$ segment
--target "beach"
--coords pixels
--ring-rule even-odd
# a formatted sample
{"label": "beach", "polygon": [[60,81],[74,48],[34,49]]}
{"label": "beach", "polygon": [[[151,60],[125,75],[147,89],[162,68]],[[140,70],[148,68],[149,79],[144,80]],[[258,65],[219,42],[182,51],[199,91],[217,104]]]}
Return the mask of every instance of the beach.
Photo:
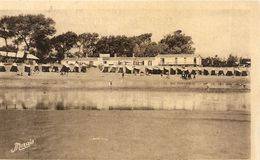
{"label": "beach", "polygon": [[[79,110],[59,111],[29,111],[9,110],[7,111],[0,111],[0,147],[0,152],[1,158],[14,158],[25,159],[29,158],[44,159],[107,159],[111,160],[132,159],[250,159],[250,115],[242,112],[221,112],[217,111],[213,112],[175,110],[175,111],[86,111]],[[23,143],[28,141],[32,138],[35,142],[30,148],[12,153],[10,151],[14,146],[15,142]]]}
{"label": "beach", "polygon": [[[87,73],[69,73],[65,75],[58,73],[34,73],[30,76],[18,73],[0,73],[0,122],[0,158],[39,159],[109,159],[114,160],[129,159],[250,159],[250,77],[202,76],[198,76],[194,79],[186,80],[181,79],[179,75],[164,76],[158,75],[145,76],[125,74],[123,78],[121,74],[111,73],[102,73],[96,68],[90,68]],[[25,143],[29,141],[33,143],[29,148],[12,153],[15,143]]]}
{"label": "beach", "polygon": [[211,76],[197,75],[195,79],[185,80],[181,79],[179,75],[169,75],[171,76],[163,75],[149,75],[151,76],[143,75],[125,74],[123,78],[121,73],[102,73],[99,69],[95,68],[91,68],[85,73],[69,73],[65,75],[61,75],[60,73],[50,72],[39,72],[34,73],[30,76],[28,76],[28,73],[23,73],[22,77],[20,73],[4,72],[0,73],[0,88],[46,88],[53,89],[57,88],[74,89],[132,89],[165,90],[186,90],[193,91],[191,90],[210,91],[208,90],[221,92],[230,91],[250,91],[250,76],[242,77],[244,76]]}

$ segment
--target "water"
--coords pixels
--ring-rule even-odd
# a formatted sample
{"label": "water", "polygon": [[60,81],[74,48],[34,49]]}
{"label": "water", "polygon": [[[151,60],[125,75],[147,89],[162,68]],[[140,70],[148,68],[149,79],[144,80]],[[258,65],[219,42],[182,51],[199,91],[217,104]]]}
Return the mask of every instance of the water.
{"label": "water", "polygon": [[208,92],[181,92],[153,91],[145,90],[141,91],[135,90],[94,90],[90,91],[86,90],[68,90],[64,89],[59,91],[55,90],[45,90],[27,89],[25,90],[3,89],[0,95],[0,109],[21,109],[25,108],[30,109],[47,109],[51,110],[60,109],[160,109],[167,110],[182,109],[187,110],[230,111],[250,111],[250,92],[244,92],[214,93]]}
{"label": "water", "polygon": [[[14,158],[25,159],[29,158],[48,159],[109,159],[113,160],[128,159],[241,159],[250,158],[250,93],[246,92],[240,93],[174,92],[161,91],[113,90],[64,90],[14,89],[2,89],[0,95],[0,158]],[[16,142],[22,143],[30,141],[32,138],[35,142],[32,146],[24,150],[11,153],[11,150]]]}

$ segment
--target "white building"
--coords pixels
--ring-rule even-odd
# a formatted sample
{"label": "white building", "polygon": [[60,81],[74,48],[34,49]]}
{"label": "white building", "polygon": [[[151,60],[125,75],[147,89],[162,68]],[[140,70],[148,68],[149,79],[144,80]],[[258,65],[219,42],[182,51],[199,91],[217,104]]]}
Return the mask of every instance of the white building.
{"label": "white building", "polygon": [[100,57],[96,57],[78,58],[67,58],[62,61],[62,63],[67,63],[72,64],[76,63],[76,62],[81,64],[82,63],[95,66],[102,65],[110,66],[115,65],[115,66],[119,65],[138,66],[201,66],[201,58],[199,55],[189,54],[160,54],[155,57],[109,57],[109,55],[105,54],[100,54]]}
{"label": "white building", "polygon": [[155,57],[154,64],[158,65],[159,66],[201,66],[201,61],[202,59],[200,55],[190,54],[160,54]]}

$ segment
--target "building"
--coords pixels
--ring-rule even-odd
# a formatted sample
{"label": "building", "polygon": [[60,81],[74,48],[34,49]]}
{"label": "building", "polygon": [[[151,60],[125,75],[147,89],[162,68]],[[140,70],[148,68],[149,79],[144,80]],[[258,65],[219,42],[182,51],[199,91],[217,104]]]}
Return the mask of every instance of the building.
{"label": "building", "polygon": [[160,54],[155,57],[154,63],[159,66],[201,66],[202,63],[201,62],[202,59],[200,55],[190,54]]}
{"label": "building", "polygon": [[0,52],[1,61],[6,62],[23,62],[23,59],[28,61],[31,62],[38,60],[39,58],[29,53],[25,53],[24,51],[13,52],[9,52],[1,51]]}
{"label": "building", "polygon": [[67,58],[62,61],[62,63],[64,63],[75,64],[76,62],[82,64],[82,63],[90,65],[99,66],[97,65],[114,66],[122,65],[125,66],[201,66],[201,58],[199,55],[189,54],[160,54],[155,57],[110,57],[109,54],[100,54],[100,56],[98,57],[75,58]]}

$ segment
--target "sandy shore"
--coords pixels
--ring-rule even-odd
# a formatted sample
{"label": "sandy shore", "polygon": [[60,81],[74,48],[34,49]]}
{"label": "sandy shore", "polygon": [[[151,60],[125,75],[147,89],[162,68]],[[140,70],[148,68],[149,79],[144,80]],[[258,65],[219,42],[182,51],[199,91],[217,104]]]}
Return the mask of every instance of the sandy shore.
{"label": "sandy shore", "polygon": [[196,76],[196,79],[186,80],[181,79],[179,75],[173,75],[169,77],[157,75],[145,76],[125,74],[123,78],[121,74],[113,73],[102,73],[97,69],[89,69],[87,73],[70,73],[67,75],[60,75],[60,73],[35,73],[31,76],[25,75],[22,76],[17,73],[12,73],[8,72],[4,73],[0,73],[0,88],[39,88],[39,89],[43,88],[56,89],[54,88],[65,89],[130,89],[169,90],[176,90],[201,91],[212,91],[216,92],[235,91],[250,91],[250,77],[243,77],[211,76]]}
{"label": "sandy shore", "polygon": [[[72,110],[64,112],[56,111],[49,112],[8,110],[10,111],[0,111],[0,138],[0,152],[1,158],[24,159],[30,158],[41,159],[104,159],[118,160],[125,159],[129,160],[136,159],[245,159],[250,158],[250,115],[242,113],[216,112],[216,113],[205,112],[171,111],[90,111]],[[10,151],[13,147],[15,142],[26,142],[33,138],[36,142],[28,149],[11,153]]]}

